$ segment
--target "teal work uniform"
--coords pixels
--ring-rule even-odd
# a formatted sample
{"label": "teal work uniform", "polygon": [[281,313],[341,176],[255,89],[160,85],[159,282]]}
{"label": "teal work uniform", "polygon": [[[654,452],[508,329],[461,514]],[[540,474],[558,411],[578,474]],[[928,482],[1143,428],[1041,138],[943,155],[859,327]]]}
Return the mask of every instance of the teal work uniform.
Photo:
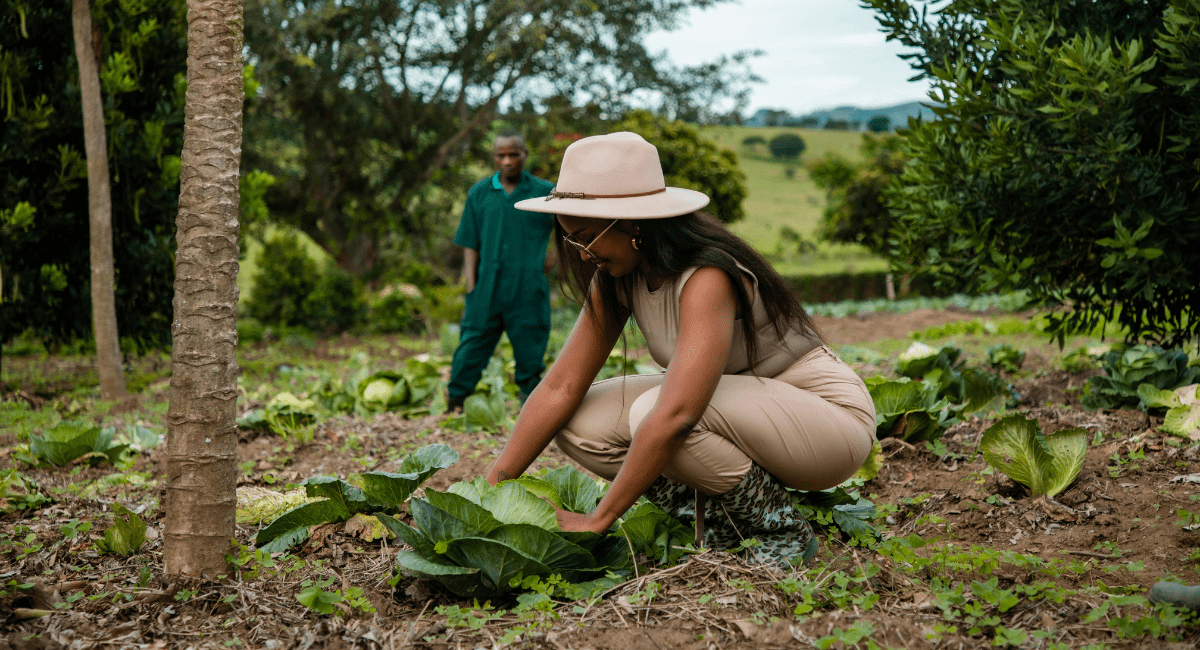
{"label": "teal work uniform", "polygon": [[514,350],[516,383],[527,396],[538,383],[545,367],[543,360],[548,341],[550,319],[548,282],[543,270],[554,215],[517,210],[514,206],[518,201],[546,196],[555,186],[523,170],[521,179],[510,195],[502,187],[499,173],[478,182],[470,189],[454,243],[479,251],[479,264],[475,289],[465,297],[465,307],[460,329],[460,343],[454,354],[448,396],[452,400],[461,400],[473,392],[503,332],[507,334]]}

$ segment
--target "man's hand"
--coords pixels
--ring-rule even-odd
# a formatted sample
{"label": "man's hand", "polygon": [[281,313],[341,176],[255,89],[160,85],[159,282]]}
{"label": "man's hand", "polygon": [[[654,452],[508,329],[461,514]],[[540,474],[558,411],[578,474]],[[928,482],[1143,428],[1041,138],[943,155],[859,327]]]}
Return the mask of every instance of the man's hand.
{"label": "man's hand", "polygon": [[478,250],[469,247],[464,249],[462,276],[464,280],[466,293],[472,293],[477,283],[478,271],[478,267],[480,258]]}

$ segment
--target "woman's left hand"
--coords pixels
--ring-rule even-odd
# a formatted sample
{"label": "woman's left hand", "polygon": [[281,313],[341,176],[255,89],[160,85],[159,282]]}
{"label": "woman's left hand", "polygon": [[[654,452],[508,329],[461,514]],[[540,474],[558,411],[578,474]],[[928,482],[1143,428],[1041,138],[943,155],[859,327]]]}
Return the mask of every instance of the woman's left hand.
{"label": "woman's left hand", "polygon": [[556,517],[561,530],[565,532],[574,532],[587,531],[599,533],[607,532],[608,526],[599,526],[600,522],[595,521],[590,514],[582,514],[556,508]]}

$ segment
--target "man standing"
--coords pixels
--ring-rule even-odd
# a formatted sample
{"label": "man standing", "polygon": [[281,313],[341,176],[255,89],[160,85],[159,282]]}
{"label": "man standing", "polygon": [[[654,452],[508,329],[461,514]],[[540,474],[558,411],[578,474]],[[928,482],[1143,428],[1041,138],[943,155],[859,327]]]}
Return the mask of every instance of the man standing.
{"label": "man standing", "polygon": [[554,216],[517,210],[512,206],[521,200],[546,196],[553,188],[552,183],[525,172],[524,167],[528,154],[523,137],[515,131],[504,131],[493,142],[494,159],[499,171],[475,184],[469,191],[462,217],[454,242],[464,247],[463,275],[466,286],[465,307],[460,329],[460,342],[453,358],[447,405],[451,411],[462,407],[465,400],[474,390],[503,332],[507,332],[515,358],[515,373],[522,403],[541,379],[549,333],[549,288],[545,273],[555,262],[546,253]]}

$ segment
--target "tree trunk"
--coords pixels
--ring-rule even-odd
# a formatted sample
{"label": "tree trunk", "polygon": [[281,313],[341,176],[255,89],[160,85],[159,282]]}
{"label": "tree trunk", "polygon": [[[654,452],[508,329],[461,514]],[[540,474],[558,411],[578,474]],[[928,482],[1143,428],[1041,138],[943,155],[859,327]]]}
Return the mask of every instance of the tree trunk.
{"label": "tree trunk", "polygon": [[242,138],[243,0],[188,0],[187,84],[177,239],[170,408],[168,412],[168,480],[165,509],[164,566],[165,574],[213,577],[228,570],[225,557],[234,533],[236,498],[236,378],[238,373],[236,320],[238,257],[239,172]]}
{"label": "tree trunk", "polygon": [[76,54],[78,59],[88,176],[90,237],[91,295],[94,335],[97,351],[98,372],[102,399],[119,399],[126,395],[116,316],[112,235],[110,182],[108,166],[105,126],[96,52],[93,48],[93,33],[89,0],[73,0],[73,28]]}

